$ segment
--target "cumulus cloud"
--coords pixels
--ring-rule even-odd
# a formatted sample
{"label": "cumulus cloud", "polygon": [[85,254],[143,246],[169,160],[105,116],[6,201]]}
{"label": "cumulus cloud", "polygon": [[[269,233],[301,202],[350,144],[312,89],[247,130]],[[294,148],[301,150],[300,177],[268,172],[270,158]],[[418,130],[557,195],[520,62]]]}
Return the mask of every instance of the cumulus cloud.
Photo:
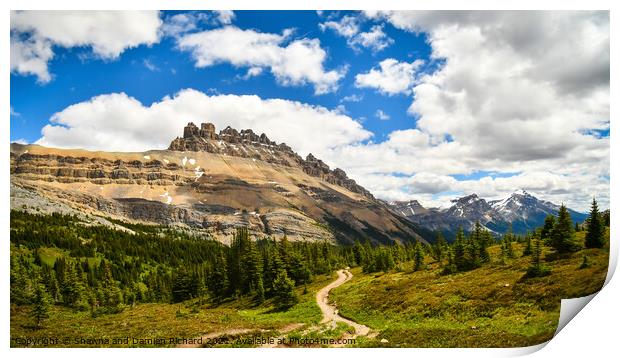
{"label": "cumulus cloud", "polygon": [[227,26],[222,28],[184,35],[178,39],[178,45],[181,50],[190,52],[195,61],[196,67],[202,68],[221,63],[229,63],[237,67],[268,68],[282,86],[297,86],[309,83],[313,85],[316,94],[322,94],[336,90],[338,86],[338,81],[343,77],[346,70],[326,70],[323,65],[327,57],[326,51],[321,48],[319,40],[306,38],[290,41],[291,30],[286,30],[281,34],[263,33],[252,30],[243,30],[233,26]]}
{"label": "cumulus cloud", "polygon": [[341,36],[348,38],[351,38],[356,35],[359,31],[359,25],[358,20],[356,16],[344,16],[338,21],[328,21],[319,24],[319,28],[323,31],[329,29],[334,31]]}
{"label": "cumulus cloud", "polygon": [[217,10],[213,12],[215,12],[217,16],[217,20],[218,20],[220,24],[226,25],[231,24],[234,19],[235,19],[235,15],[233,11],[231,10]]}
{"label": "cumulus cloud", "polygon": [[54,57],[53,46],[69,48],[76,47],[90,47],[94,56],[104,59],[111,60],[118,58],[122,52],[127,49],[143,45],[150,45],[159,41],[159,29],[162,23],[158,11],[11,11],[11,36],[10,45],[11,71],[23,75],[35,75],[40,83],[47,83],[53,78],[48,69],[48,62]]}
{"label": "cumulus cloud", "polygon": [[161,29],[164,35],[175,37],[188,32],[198,30],[200,23],[209,21],[210,17],[207,13],[199,12],[185,12],[166,17],[162,26]]}
{"label": "cumulus cloud", "polygon": [[355,77],[355,86],[359,88],[373,88],[384,94],[390,95],[403,94],[407,94],[411,92],[411,88],[415,83],[415,78],[416,70],[425,63],[419,59],[410,63],[402,62],[392,58],[388,58],[379,63],[379,68],[372,68],[366,73],[357,74]]}
{"label": "cumulus cloud", "polygon": [[348,95],[342,98],[340,102],[358,102],[362,101],[364,96],[363,95],[351,94],[352,95]]}
{"label": "cumulus cloud", "polygon": [[389,120],[390,118],[390,116],[383,111],[384,110],[378,109],[375,113],[375,115],[378,119],[383,120]]}
{"label": "cumulus cloud", "polygon": [[148,59],[143,59],[143,64],[148,70],[152,72],[156,72],[160,71],[159,67],[153,63],[153,62]]}
{"label": "cumulus cloud", "polygon": [[343,37],[347,39],[347,44],[356,51],[360,50],[360,47],[368,48],[375,52],[380,51],[394,43],[394,40],[387,36],[383,30],[383,25],[374,25],[368,32],[362,32],[360,26],[360,17],[351,15],[343,16],[339,21],[330,20],[319,24],[321,31],[331,30]]}
{"label": "cumulus cloud", "polygon": [[191,11],[166,16],[160,31],[166,36],[177,37],[184,34],[197,31],[204,25],[212,26],[227,25],[231,24],[235,17],[234,11],[229,10],[219,10],[211,12]]}
{"label": "cumulus cloud", "polygon": [[[179,91],[174,97],[165,97],[161,101],[146,105],[123,93],[115,93],[94,97],[87,101],[72,105],[53,115],[49,124],[42,129],[42,136],[36,143],[46,146],[70,148],[75,147],[97,150],[120,151],[143,151],[151,149],[165,149],[174,137],[182,135],[183,127],[189,122],[213,122],[220,130],[229,125],[237,129],[250,128],[257,132],[265,132],[274,141],[285,142],[301,154],[312,152],[319,155],[327,153],[331,148],[358,142],[369,138],[371,133],[363,129],[359,123],[337,111],[283,99],[262,99],[258,96],[210,95],[191,89]],[[316,136],[308,135],[310,133],[322,133]]]}
{"label": "cumulus cloud", "polygon": [[375,25],[367,32],[360,32],[355,36],[349,39],[348,43],[352,48],[356,49],[360,46],[371,49],[375,52],[381,51],[382,50],[394,43],[394,40],[390,38],[385,34],[383,30],[383,26],[379,25]]}

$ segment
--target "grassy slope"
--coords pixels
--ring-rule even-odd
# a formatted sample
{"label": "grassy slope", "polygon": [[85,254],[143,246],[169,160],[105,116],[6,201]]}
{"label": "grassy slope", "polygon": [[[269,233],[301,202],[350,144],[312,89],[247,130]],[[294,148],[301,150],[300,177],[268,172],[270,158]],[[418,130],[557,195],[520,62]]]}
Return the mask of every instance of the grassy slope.
{"label": "grassy slope", "polygon": [[[175,337],[192,338],[211,333],[235,329],[267,330],[273,332],[262,332],[268,336],[276,337],[277,331],[293,323],[303,323],[307,325],[318,323],[322,317],[321,312],[315,300],[315,293],[335,278],[328,276],[318,276],[307,288],[309,293],[303,294],[303,286],[297,289],[300,302],[287,312],[273,312],[270,300],[257,307],[247,300],[224,303],[218,306],[200,305],[194,300],[176,304],[139,304],[118,314],[110,314],[92,318],[89,312],[78,312],[57,306],[53,308],[51,316],[42,329],[32,329],[32,320],[29,316],[30,307],[11,305],[11,347],[17,346],[14,339],[21,337],[35,338],[56,337],[62,339],[66,337],[97,338],[107,338],[112,339],[116,337],[143,338],[164,338]],[[147,344],[129,345],[132,346],[154,346]],[[73,343],[64,346],[80,346]],[[82,346],[91,347],[94,345],[87,344]]]}
{"label": "grassy slope", "polygon": [[[380,331],[376,341],[369,341],[367,345],[377,345],[381,338],[388,339],[386,346],[417,347],[501,347],[534,345],[551,339],[556,329],[559,317],[560,298],[580,297],[598,291],[605,280],[608,263],[608,250],[590,249],[580,251],[565,258],[545,263],[552,269],[551,275],[543,278],[521,279],[530,262],[530,257],[520,257],[509,261],[504,265],[497,262],[469,272],[442,276],[436,263],[429,263],[426,270],[415,272],[365,274],[359,269],[354,270],[354,276],[351,282],[336,289],[330,297],[338,306],[341,314]],[[589,268],[579,269],[584,254],[588,256],[591,264]],[[492,258],[498,262],[499,246],[489,248]],[[515,254],[521,256],[521,248],[515,244]]]}

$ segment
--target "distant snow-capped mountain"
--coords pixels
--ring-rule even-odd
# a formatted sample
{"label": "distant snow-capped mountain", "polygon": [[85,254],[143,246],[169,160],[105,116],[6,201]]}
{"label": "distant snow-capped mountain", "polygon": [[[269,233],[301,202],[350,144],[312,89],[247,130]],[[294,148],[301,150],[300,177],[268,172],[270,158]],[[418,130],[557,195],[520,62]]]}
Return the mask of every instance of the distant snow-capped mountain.
{"label": "distant snow-capped mountain", "polygon": [[405,217],[429,213],[430,209],[424,208],[417,200],[411,200],[409,201],[392,201],[387,203],[394,211]]}
{"label": "distant snow-capped mountain", "polygon": [[[497,234],[502,234],[508,231],[511,224],[513,232],[521,234],[544,224],[544,220],[548,214],[556,215],[560,206],[537,198],[523,190],[519,190],[502,200],[487,201],[475,194],[470,195],[453,200],[450,207],[443,209],[426,209],[416,200],[404,202],[392,202],[388,203],[393,210],[413,222],[425,227],[430,230],[441,231],[449,238],[454,236],[460,226],[466,231],[471,231],[477,222]],[[573,221],[581,222],[585,220],[587,214],[568,209]]]}

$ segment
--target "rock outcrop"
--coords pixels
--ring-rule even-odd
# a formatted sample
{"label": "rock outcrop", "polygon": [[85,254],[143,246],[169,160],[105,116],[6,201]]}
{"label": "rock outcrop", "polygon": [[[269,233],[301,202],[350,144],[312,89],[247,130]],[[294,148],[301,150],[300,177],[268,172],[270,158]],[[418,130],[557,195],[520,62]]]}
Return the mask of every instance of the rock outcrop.
{"label": "rock outcrop", "polygon": [[269,139],[265,133],[258,135],[250,129],[243,129],[239,131],[229,126],[215,134],[215,126],[211,123],[202,123],[200,129],[191,121],[184,129],[183,137],[178,137],[172,141],[168,149],[175,151],[202,151],[212,153],[251,158],[285,166],[300,166],[304,172],[311,176],[320,178],[330,183],[341,186],[351,191],[365,196],[369,198],[374,198],[371,193],[351,179],[347,175],[342,169],[337,168],[333,170],[321,160],[309,153],[305,160],[284,143],[277,144]]}

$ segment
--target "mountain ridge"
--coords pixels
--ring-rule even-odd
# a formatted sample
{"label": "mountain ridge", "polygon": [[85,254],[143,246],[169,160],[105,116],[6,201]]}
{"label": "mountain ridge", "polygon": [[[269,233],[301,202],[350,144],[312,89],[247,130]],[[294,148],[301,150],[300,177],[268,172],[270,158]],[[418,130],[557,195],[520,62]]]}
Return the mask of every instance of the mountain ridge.
{"label": "mountain ridge", "polygon": [[[409,201],[389,202],[390,207],[396,212],[404,216],[409,220],[425,227],[430,230],[439,231],[450,238],[454,236],[458,228],[462,226],[465,231],[471,231],[477,221],[497,235],[505,233],[512,227],[513,233],[522,234],[530,230],[543,225],[547,215],[556,215],[560,206],[551,202],[539,199],[524,190],[517,190],[504,199],[488,201],[474,193],[451,200],[452,205],[446,208],[424,208],[417,200]],[[568,208],[573,221],[582,222],[588,215]],[[416,213],[412,214],[403,209],[412,201],[414,206],[419,206]]]}

